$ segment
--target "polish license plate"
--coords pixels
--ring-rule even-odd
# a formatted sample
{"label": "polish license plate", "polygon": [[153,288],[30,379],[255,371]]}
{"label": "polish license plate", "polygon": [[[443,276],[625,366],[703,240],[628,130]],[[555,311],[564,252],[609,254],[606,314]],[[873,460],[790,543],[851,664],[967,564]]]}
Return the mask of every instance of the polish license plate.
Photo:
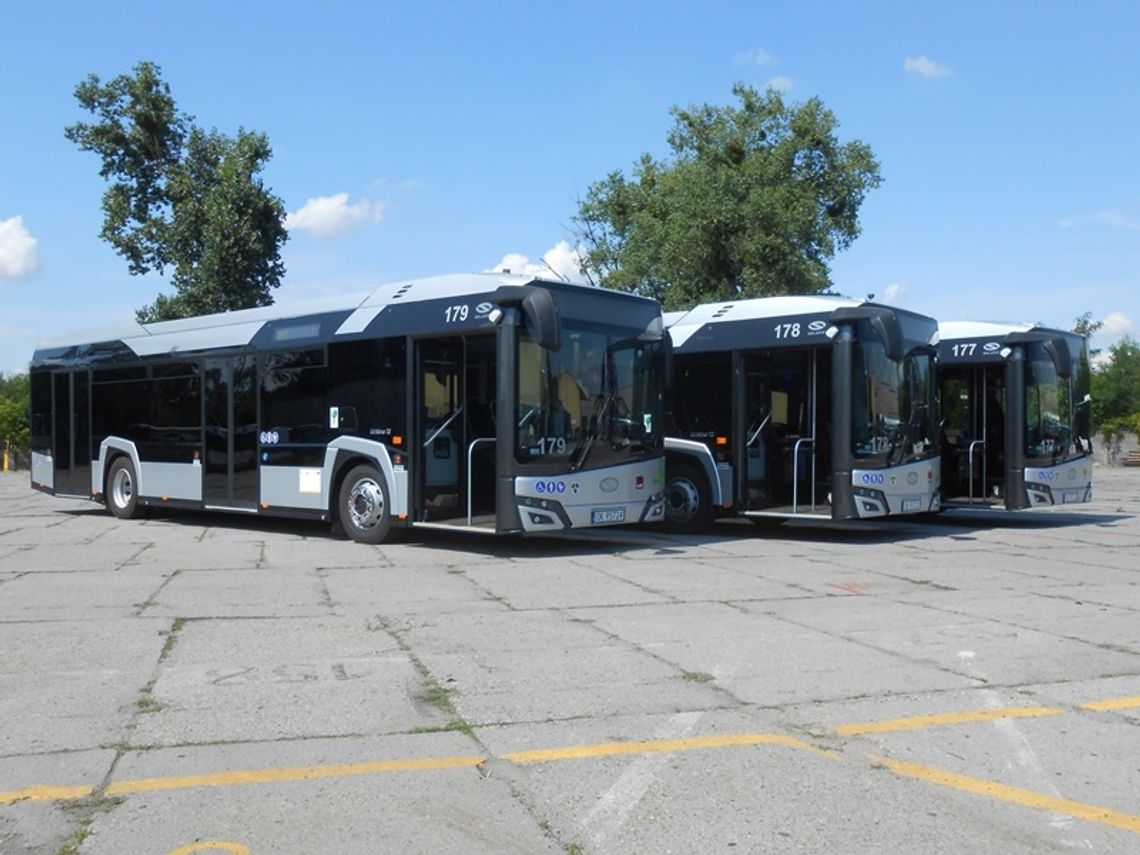
{"label": "polish license plate", "polygon": [[1062,492],[1062,496],[1061,497],[1062,503],[1074,503],[1078,502],[1078,491],[1074,490],[1067,490]]}
{"label": "polish license plate", "polygon": [[921,499],[905,499],[902,503],[902,512],[916,512],[921,510]]}
{"label": "polish license plate", "polygon": [[592,509],[591,514],[591,524],[608,524],[625,522],[625,507],[616,507],[614,508],[602,508]]}

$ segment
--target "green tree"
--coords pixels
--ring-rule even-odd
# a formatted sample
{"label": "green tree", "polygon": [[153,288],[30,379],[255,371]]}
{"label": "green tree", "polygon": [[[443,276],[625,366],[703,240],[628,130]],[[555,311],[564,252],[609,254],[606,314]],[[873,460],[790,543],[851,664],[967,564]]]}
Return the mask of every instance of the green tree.
{"label": "green tree", "polygon": [[29,440],[29,381],[27,373],[6,376],[0,373],[0,444],[7,441],[16,449],[23,450],[27,448]]}
{"label": "green tree", "polygon": [[1140,416],[1140,345],[1130,337],[1126,336],[1108,348],[1108,357],[1094,373],[1092,380],[1092,403],[1094,424],[1110,432],[1114,423],[1123,424]]}
{"label": "green tree", "polygon": [[585,251],[583,269],[595,283],[656,297],[669,308],[683,308],[702,301],[769,295],[816,293],[830,288],[829,263],[837,251],[846,248],[859,235],[858,212],[867,192],[881,183],[879,166],[869,146],[859,141],[841,143],[837,137],[838,119],[816,97],[792,107],[772,88],[762,93],[742,83],[732,88],[740,106],[703,105],[670,111],[676,122],[667,139],[673,156],[664,162],[644,153],[635,165],[630,180],[617,170],[589,187],[575,218],[575,227]]}
{"label": "green tree", "polygon": [[236,138],[195,127],[193,117],[179,112],[157,64],[140,62],[130,75],[121,75],[105,83],[93,74],[75,88],[79,105],[96,117],[95,123],[80,122],[66,128],[65,136],[85,151],[95,152],[102,160],[100,175],[110,183],[103,197],[104,222],[101,234],[127,261],[130,273],[138,275],[173,267],[174,296],[160,295],[153,305],[138,310],[138,320],[146,322],[269,304],[284,273],[279,251],[289,235],[284,227],[285,210],[282,201],[265,187],[259,176],[272,155],[267,136],[240,129]]}
{"label": "green tree", "polygon": [[[1092,311],[1087,311],[1076,317],[1072,331],[1090,340],[1093,335],[1103,327],[1103,321],[1099,320],[1092,320]],[[1097,356],[1100,353],[1100,349],[1094,349],[1090,348],[1089,352],[1090,358]]]}

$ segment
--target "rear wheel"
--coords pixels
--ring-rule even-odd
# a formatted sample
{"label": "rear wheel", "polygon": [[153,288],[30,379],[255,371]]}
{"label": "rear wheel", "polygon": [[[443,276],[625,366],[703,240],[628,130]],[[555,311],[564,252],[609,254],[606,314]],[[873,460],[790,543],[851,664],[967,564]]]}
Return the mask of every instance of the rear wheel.
{"label": "rear wheel", "polygon": [[347,535],[354,541],[367,544],[377,544],[389,539],[392,532],[391,508],[388,488],[382,473],[372,465],[362,464],[353,468],[343,480],[339,493],[338,504],[338,518]]}
{"label": "rear wheel", "polygon": [[129,458],[121,456],[115,459],[111,466],[107,477],[105,493],[106,503],[113,515],[121,519],[132,519],[141,515],[137,492],[137,480],[134,468]]}
{"label": "rear wheel", "polygon": [[667,467],[667,478],[665,492],[665,513],[667,526],[672,530],[684,533],[695,533],[708,530],[712,522],[712,513],[711,494],[707,479],[701,470],[690,464],[678,464]]}

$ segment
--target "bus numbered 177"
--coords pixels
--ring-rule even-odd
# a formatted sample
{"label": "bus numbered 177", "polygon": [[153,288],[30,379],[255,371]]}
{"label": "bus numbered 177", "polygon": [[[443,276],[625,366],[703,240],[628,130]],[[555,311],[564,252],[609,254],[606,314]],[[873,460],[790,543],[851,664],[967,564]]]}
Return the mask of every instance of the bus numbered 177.
{"label": "bus numbered 177", "polygon": [[1000,508],[1015,510],[1092,501],[1092,467],[1090,369],[1086,339],[1075,333],[1034,325],[966,321],[940,323],[939,370],[942,413],[944,506],[948,508]]}
{"label": "bus numbered 177", "polygon": [[654,301],[605,290],[514,275],[474,274],[435,277],[384,285],[369,293],[290,308],[276,306],[78,334],[40,344],[31,363],[32,486],[44,492],[103,501],[116,517],[131,518],[154,506],[306,518],[332,522],[358,542],[380,543],[407,526],[495,533],[540,532],[661,520],[664,506],[663,397],[667,353],[660,307]]}
{"label": "bus numbered 177", "polygon": [[825,295],[763,298],[702,305],[687,312],[665,314],[674,353],[673,381],[666,441],[667,478],[666,519],[674,529],[695,531],[706,527],[718,512],[755,517],[807,517],[846,519],[936,511],[939,507],[939,460],[936,404],[933,373],[938,325],[933,318],[887,306]]}

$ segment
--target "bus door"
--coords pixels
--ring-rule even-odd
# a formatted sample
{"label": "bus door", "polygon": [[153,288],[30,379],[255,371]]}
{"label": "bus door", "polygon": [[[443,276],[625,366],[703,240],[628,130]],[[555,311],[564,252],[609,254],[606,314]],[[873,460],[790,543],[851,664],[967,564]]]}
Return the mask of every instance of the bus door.
{"label": "bus door", "polygon": [[415,431],[418,447],[416,521],[468,525],[495,530],[496,392],[495,335],[427,339],[417,343],[418,404]]}
{"label": "bus door", "polygon": [[257,379],[256,356],[247,354],[230,357],[205,359],[204,368],[204,428],[203,503],[208,506],[247,510],[256,509],[259,501]]}
{"label": "bus door", "polygon": [[1001,503],[1004,491],[1005,397],[1005,379],[1004,364],[964,365],[942,367],[941,376],[942,438],[942,488],[945,502]]}
{"label": "bus door", "polygon": [[54,490],[57,495],[74,495],[86,497],[91,495],[91,479],[89,403],[89,375],[86,370],[58,372],[53,375],[53,436]]}
{"label": "bus door", "polygon": [[829,474],[826,444],[830,395],[830,373],[829,352],[816,349],[754,351],[743,355],[741,369],[744,388],[742,401],[744,434],[739,454],[738,469],[744,482],[741,492],[747,510],[794,514],[820,512],[826,509]]}

